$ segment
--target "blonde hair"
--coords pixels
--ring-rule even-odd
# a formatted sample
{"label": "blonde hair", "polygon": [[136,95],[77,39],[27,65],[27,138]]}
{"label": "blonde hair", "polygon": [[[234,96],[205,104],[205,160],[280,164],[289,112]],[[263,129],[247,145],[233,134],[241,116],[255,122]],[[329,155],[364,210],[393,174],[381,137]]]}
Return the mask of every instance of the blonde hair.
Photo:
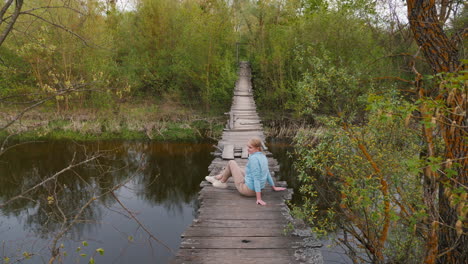
{"label": "blonde hair", "polygon": [[263,146],[262,141],[261,139],[257,137],[252,137],[254,138],[249,139],[248,143],[252,146],[259,149],[261,151],[263,151],[262,146]]}

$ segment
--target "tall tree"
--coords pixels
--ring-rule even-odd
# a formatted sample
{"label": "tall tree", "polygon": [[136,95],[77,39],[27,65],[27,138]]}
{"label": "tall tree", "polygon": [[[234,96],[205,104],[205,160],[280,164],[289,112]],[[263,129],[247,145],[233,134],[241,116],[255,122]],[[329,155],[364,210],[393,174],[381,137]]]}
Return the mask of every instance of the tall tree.
{"label": "tall tree", "polygon": [[[432,219],[429,225],[428,237],[432,240],[427,251],[425,263],[466,263],[468,259],[468,240],[464,226],[466,210],[463,205],[467,195],[461,197],[461,209],[456,210],[460,203],[454,203],[452,191],[461,190],[466,193],[468,164],[467,155],[468,146],[466,141],[468,124],[466,116],[467,105],[466,94],[466,86],[456,87],[443,85],[443,81],[437,83],[437,88],[425,87],[423,83],[421,74],[416,71],[416,82],[419,98],[427,98],[444,101],[442,115],[437,116],[437,111],[429,108],[427,104],[421,104],[420,110],[422,118],[431,118],[439,122],[445,144],[445,169],[455,171],[454,175],[441,174],[430,169],[425,170],[425,198],[431,204],[426,204]],[[444,23],[449,15],[447,13],[457,1],[442,1],[438,8],[436,0],[407,0],[408,18],[415,40],[426,59],[434,74],[462,72],[467,67],[461,63],[459,55],[458,44],[467,35],[467,27],[457,33],[450,39],[444,31]],[[429,149],[426,154],[429,158],[434,156],[434,146],[433,137],[435,129],[424,125],[423,132]]]}

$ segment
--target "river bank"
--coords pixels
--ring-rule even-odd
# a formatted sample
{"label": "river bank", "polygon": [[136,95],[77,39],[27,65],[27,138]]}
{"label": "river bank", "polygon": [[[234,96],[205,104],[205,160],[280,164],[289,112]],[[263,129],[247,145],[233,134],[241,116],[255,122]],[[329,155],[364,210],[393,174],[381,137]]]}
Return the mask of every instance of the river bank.
{"label": "river bank", "polygon": [[[57,140],[68,139],[81,141],[104,140],[145,140],[199,142],[217,138],[221,134],[225,121],[225,117],[192,109],[175,104],[154,104],[147,102],[141,102],[137,104],[119,104],[119,108],[106,109],[84,108],[57,112],[52,107],[42,106],[27,112],[19,119],[6,129],[0,132],[0,138],[10,137],[11,139],[23,141],[32,140]],[[19,116],[22,110],[13,108],[0,107],[0,128]]]}
{"label": "river bank", "polygon": [[[10,139],[18,141],[45,140],[72,140],[83,141],[106,140],[140,140],[197,142],[214,141],[221,136],[227,117],[221,113],[209,112],[184,106],[177,103],[155,103],[147,101],[142,101],[137,103],[128,104],[122,103],[116,107],[100,109],[96,108],[75,108],[71,110],[57,112],[54,106],[41,106],[26,112],[19,119],[6,129],[0,131],[0,140],[10,136]],[[274,119],[279,117],[272,113],[263,113],[265,119],[263,123],[265,131],[265,135],[269,138],[292,139],[298,130],[304,127],[306,123],[290,118]],[[17,118],[24,109],[0,106],[0,128]]]}

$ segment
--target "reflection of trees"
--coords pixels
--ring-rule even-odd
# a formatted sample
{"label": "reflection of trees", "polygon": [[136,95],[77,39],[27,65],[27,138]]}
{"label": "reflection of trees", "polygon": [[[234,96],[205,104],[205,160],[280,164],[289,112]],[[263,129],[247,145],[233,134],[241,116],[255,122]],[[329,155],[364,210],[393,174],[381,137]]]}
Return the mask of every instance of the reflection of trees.
{"label": "reflection of trees", "polygon": [[140,189],[139,196],[154,203],[160,204],[169,209],[180,208],[182,203],[189,203],[199,191],[199,185],[203,178],[207,173],[207,169],[212,157],[206,154],[211,150],[211,146],[199,144],[185,144],[163,143],[146,145],[150,154],[147,158],[147,167],[144,177],[138,178]]}
{"label": "reflection of trees", "polygon": [[[74,168],[43,184],[30,192],[23,198],[17,199],[1,208],[3,214],[17,216],[21,214],[25,214],[24,225],[25,229],[31,230],[39,236],[44,238],[49,237],[56,231],[63,227],[64,222],[70,222],[73,218],[92,197],[97,197],[111,187],[116,185],[121,179],[112,173],[113,169],[124,166],[124,164],[115,159],[102,157],[89,163]],[[19,194],[53,175],[75,160],[83,160],[94,154],[75,144],[63,143],[55,143],[53,144],[31,144],[12,150],[3,156],[0,166],[0,193],[0,201],[4,202]],[[79,220],[93,221],[100,218],[100,208],[96,202],[81,211]],[[73,227],[72,232],[78,235],[82,232],[84,225],[78,224]],[[31,208],[36,208],[35,213],[31,214],[27,212]],[[102,201],[106,203],[106,197],[102,196]]]}
{"label": "reflection of trees", "polygon": [[18,199],[0,208],[2,214],[17,217],[24,215],[24,229],[33,231],[39,236],[45,238],[50,237],[62,227],[64,216],[71,220],[92,197],[99,197],[99,203],[93,203],[85,208],[80,216],[80,220],[86,220],[87,224],[78,222],[69,232],[78,237],[84,230],[90,221],[97,222],[101,219],[102,204],[109,206],[116,202],[110,195],[101,195],[111,188],[133,176],[139,197],[164,206],[169,209],[180,208],[182,203],[190,202],[199,189],[199,184],[206,173],[211,157],[207,153],[211,150],[210,146],[197,144],[151,143],[137,142],[121,143],[109,142],[88,144],[84,147],[77,144],[66,142],[48,143],[28,144],[12,150],[2,156],[0,163],[0,204],[15,196],[54,174],[72,161],[74,154],[76,160],[82,160],[94,153],[109,150],[105,156],[87,164],[75,168],[62,174],[54,180],[48,182],[28,194],[28,199]]}

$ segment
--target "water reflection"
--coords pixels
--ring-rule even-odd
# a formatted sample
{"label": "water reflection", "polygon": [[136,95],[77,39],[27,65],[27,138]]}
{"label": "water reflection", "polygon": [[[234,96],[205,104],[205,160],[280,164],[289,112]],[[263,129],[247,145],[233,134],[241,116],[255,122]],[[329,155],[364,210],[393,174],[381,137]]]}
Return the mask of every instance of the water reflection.
{"label": "water reflection", "polygon": [[[138,260],[143,264],[155,259],[163,263],[172,255],[159,245],[148,243],[147,234],[143,234],[136,223],[124,216],[125,212],[109,194],[109,190],[120,184],[126,184],[116,191],[118,198],[146,225],[168,245],[176,251],[180,240],[180,235],[193,218],[196,207],[196,199],[200,182],[207,173],[208,166],[212,159],[210,152],[212,148],[210,144],[185,144],[138,142],[97,142],[84,145],[71,142],[50,142],[24,145],[10,151],[0,158],[0,204],[1,204],[44,181],[70,164],[76,163],[99,153],[103,156],[81,166],[76,167],[32,190],[23,197],[0,208],[0,242],[8,244],[1,256],[13,256],[19,252],[28,251],[36,254],[29,263],[47,262],[47,245],[66,227],[73,223],[72,227],[66,236],[65,247],[76,247],[77,241],[92,240],[91,246],[113,249],[114,255],[101,257],[100,263],[122,263]],[[90,206],[85,206],[94,197],[98,197],[97,201],[91,202]],[[131,256],[126,253],[132,248]]]}
{"label": "water reflection", "polygon": [[197,193],[199,189],[199,185],[204,176],[207,175],[207,169],[210,162],[211,158],[207,161],[206,157],[200,155],[199,147],[192,144],[179,144],[176,146],[169,144],[153,144],[148,146],[149,153],[159,153],[159,155],[153,155],[148,158],[148,169],[151,173],[144,177],[139,178],[139,185],[141,188],[138,193],[143,198],[148,201],[159,204],[163,204],[169,209],[183,202],[187,203],[193,199],[193,195]]}

